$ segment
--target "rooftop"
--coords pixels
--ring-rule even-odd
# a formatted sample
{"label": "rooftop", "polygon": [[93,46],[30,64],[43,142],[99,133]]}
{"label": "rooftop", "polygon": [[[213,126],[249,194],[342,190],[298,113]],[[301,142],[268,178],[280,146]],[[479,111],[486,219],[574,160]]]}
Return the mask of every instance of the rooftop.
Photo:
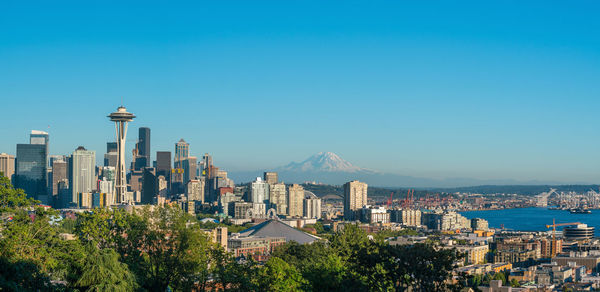
{"label": "rooftop", "polygon": [[280,221],[275,219],[271,219],[240,232],[238,237],[284,237],[288,243],[290,241],[295,241],[301,244],[310,243],[320,240],[321,238],[304,232],[294,228]]}

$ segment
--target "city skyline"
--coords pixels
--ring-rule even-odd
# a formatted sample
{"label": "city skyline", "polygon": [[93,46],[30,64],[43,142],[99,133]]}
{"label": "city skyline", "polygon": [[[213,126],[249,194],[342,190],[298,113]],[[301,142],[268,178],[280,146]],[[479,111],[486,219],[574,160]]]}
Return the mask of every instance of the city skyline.
{"label": "city skyline", "polygon": [[[416,4],[386,3],[377,8],[356,3],[307,5],[283,4],[239,4],[236,8],[202,4],[149,8],[135,15],[126,13],[128,7],[109,8],[84,4],[26,7],[13,2],[0,12],[1,58],[5,63],[0,70],[0,86],[5,107],[24,110],[9,111],[3,116],[12,126],[1,129],[0,151],[15,155],[15,144],[26,143],[31,129],[50,132],[50,154],[69,154],[80,145],[97,152],[98,166],[106,143],[114,140],[114,130],[104,116],[122,103],[139,116],[132,124],[125,152],[130,158],[140,126],[152,129],[152,161],[158,151],[174,151],[174,144],[182,138],[190,144],[190,155],[212,154],[221,166],[232,171],[272,169],[323,151],[333,151],[357,166],[416,177],[536,180],[595,183],[600,182],[598,123],[592,110],[600,105],[598,83],[600,45],[590,32],[596,30],[600,25],[593,13],[596,3],[573,8],[561,3],[532,2],[509,8],[482,4],[490,9],[474,11],[466,2],[463,6],[446,5],[430,8]],[[61,21],[49,21],[49,15],[58,15]]]}

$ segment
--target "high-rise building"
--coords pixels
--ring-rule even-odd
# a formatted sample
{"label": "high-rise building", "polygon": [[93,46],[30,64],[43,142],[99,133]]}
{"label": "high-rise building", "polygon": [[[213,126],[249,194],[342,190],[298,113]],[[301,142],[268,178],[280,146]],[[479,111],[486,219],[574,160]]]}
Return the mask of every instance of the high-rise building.
{"label": "high-rise building", "polygon": [[207,153],[205,153],[202,160],[202,164],[203,168],[201,170],[201,175],[210,178],[212,178],[210,171],[213,165],[212,162],[212,157]]}
{"label": "high-rise building", "polygon": [[28,196],[41,201],[45,204],[49,204],[47,185],[47,147],[43,144],[17,144],[16,168],[15,173],[15,186],[24,190]]}
{"label": "high-rise building", "polygon": [[117,142],[107,142],[107,148],[106,153],[117,152],[118,152],[118,146]]}
{"label": "high-rise building", "polygon": [[32,130],[30,134],[30,144],[34,144],[39,145],[39,144],[48,146],[49,142],[49,135],[47,132],[35,130]]}
{"label": "high-rise building", "polygon": [[150,128],[146,127],[140,127],[139,130],[138,151],[138,155],[139,155],[141,160],[140,164],[143,164],[143,167],[150,167],[151,160],[151,156],[150,133],[151,133]]}
{"label": "high-rise building", "polygon": [[294,217],[303,217],[303,208],[304,190],[302,186],[297,184],[294,184],[288,187],[288,215]]}
{"label": "high-rise building", "polygon": [[257,177],[255,181],[251,183],[250,194],[250,198],[252,203],[260,203],[264,204],[269,205],[269,185],[265,182],[259,177]]}
{"label": "high-rise building", "polygon": [[174,164],[175,168],[183,168],[182,165],[182,161],[188,158],[189,156],[189,143],[185,142],[183,138],[175,144],[175,149]]}
{"label": "high-rise building", "polygon": [[107,150],[105,155],[104,153],[104,166],[108,166],[113,167],[116,169],[118,157],[118,146],[116,142],[107,142]]}
{"label": "high-rise building", "polygon": [[169,151],[157,151],[156,158],[156,166],[157,174],[165,176],[166,179],[168,179],[168,176],[172,167],[171,162],[171,152]]}
{"label": "high-rise building", "polygon": [[306,191],[305,192],[305,197],[303,201],[303,216],[306,218],[320,219],[321,217],[321,199],[317,197],[314,193]]}
{"label": "high-rise building", "polygon": [[125,165],[125,143],[128,123],[132,121],[135,117],[135,115],[126,111],[126,107],[120,106],[117,111],[112,113],[108,116],[111,121],[115,122],[117,141],[118,153],[116,177],[115,186],[116,184],[116,197],[117,203],[126,203],[125,198],[127,190],[126,172]]}
{"label": "high-rise building", "polygon": [[155,201],[158,194],[158,182],[156,174],[156,170],[153,168],[147,167],[143,169],[141,193],[141,204],[151,204]]}
{"label": "high-rise building", "polygon": [[367,198],[368,184],[360,182],[355,180],[344,184],[344,220],[357,220],[356,211],[360,209],[365,205],[367,205]]}
{"label": "high-rise building", "polygon": [[64,181],[69,179],[69,166],[67,161],[63,160],[54,160],[52,163],[51,182],[52,184],[51,189],[51,193],[53,200],[56,206],[58,202],[59,188],[59,182]]}
{"label": "high-rise building", "polygon": [[273,184],[269,184],[270,194],[270,199],[271,207],[276,210],[277,214],[283,215],[287,214],[287,198],[286,187],[284,183],[277,183]]}
{"label": "high-rise building", "polygon": [[192,179],[187,182],[186,189],[186,196],[188,201],[196,201],[200,203],[204,203],[204,181],[202,180]]}
{"label": "high-rise building", "polygon": [[[70,185],[73,197],[73,202],[83,205],[77,200],[81,197],[80,193],[92,193],[95,189],[95,151],[86,150],[83,146],[79,146],[73,153],[71,157],[71,176],[69,185]],[[92,204],[83,204],[85,206]]]}
{"label": "high-rise building", "polygon": [[13,180],[13,176],[15,171],[15,156],[4,153],[0,153],[0,173],[3,173],[4,176],[12,180]]}
{"label": "high-rise building", "polygon": [[196,175],[197,159],[196,157],[186,157],[188,158],[182,160],[181,163],[182,167],[184,171],[184,183],[186,183],[191,180],[194,179]]}
{"label": "high-rise building", "polygon": [[278,173],[276,172],[264,172],[264,180],[270,185],[272,185],[278,183]]}

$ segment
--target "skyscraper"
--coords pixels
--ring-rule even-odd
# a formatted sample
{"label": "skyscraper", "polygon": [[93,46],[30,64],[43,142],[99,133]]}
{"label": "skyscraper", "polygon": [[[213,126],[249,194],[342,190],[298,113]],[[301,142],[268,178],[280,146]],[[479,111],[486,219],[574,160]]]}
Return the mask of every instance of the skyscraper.
{"label": "skyscraper", "polygon": [[303,215],[305,218],[309,218],[320,219],[321,217],[321,199],[317,197],[314,193],[306,191],[305,193],[305,197],[303,201]]}
{"label": "skyscraper", "polygon": [[5,177],[9,178],[12,183],[14,173],[15,171],[15,156],[4,153],[0,153],[0,172],[4,174]]}
{"label": "skyscraper", "polygon": [[139,130],[138,150],[138,154],[142,160],[143,167],[150,167],[151,161],[150,156],[151,158],[150,132],[151,134],[150,128],[146,127],[140,127]]}
{"label": "skyscraper", "polygon": [[180,141],[175,144],[175,156],[174,158],[175,168],[183,168],[182,166],[182,162],[183,160],[188,158],[189,156],[189,143],[185,142],[183,138]]}
{"label": "skyscraper", "polygon": [[159,191],[158,188],[158,181],[155,168],[151,168],[147,167],[149,168],[144,168],[143,173],[142,179],[141,198],[141,204],[152,204],[157,196]]}
{"label": "skyscraper", "polygon": [[114,167],[116,168],[118,157],[118,146],[116,142],[107,142],[107,148],[106,153],[104,156],[104,166],[109,166]]}
{"label": "skyscraper", "polygon": [[270,199],[271,207],[275,209],[277,213],[283,215],[287,214],[287,200],[286,187],[284,183],[277,183],[273,184],[269,184],[270,194]]}
{"label": "skyscraper", "polygon": [[297,184],[294,184],[288,187],[288,216],[303,217],[303,208],[304,190],[302,186]]}
{"label": "skyscraper", "polygon": [[271,185],[276,184],[278,181],[278,173],[276,172],[264,172],[264,179],[266,182],[267,183]]}
{"label": "skyscraper", "polygon": [[68,162],[64,160],[54,160],[52,164],[51,194],[55,205],[60,206],[60,204],[56,204],[59,200],[58,201],[59,189],[59,183],[62,181],[68,181],[69,177],[69,173]]}
{"label": "skyscraper", "polygon": [[251,183],[250,196],[251,202],[254,203],[260,203],[265,204],[269,207],[269,185],[265,182],[259,177],[257,177],[255,181]]}
{"label": "skyscraper", "polygon": [[169,151],[157,151],[156,158],[156,162],[157,174],[166,176],[170,171],[171,167],[172,169],[171,162],[171,152]]}
{"label": "skyscraper", "polygon": [[207,153],[205,153],[202,159],[202,164],[203,168],[201,170],[201,175],[210,178],[212,178],[210,171],[213,166],[212,163],[212,157]]}
{"label": "skyscraper", "polygon": [[193,179],[195,179],[196,175],[197,159],[196,157],[186,157],[188,158],[181,161],[182,167],[184,170],[184,184]]}
{"label": "skyscraper", "polygon": [[193,179],[187,182],[186,191],[186,196],[188,201],[196,201],[200,204],[204,203],[204,180],[199,180]]}
{"label": "skyscraper", "polygon": [[368,184],[360,182],[355,180],[344,184],[344,220],[356,220],[355,211],[361,208],[365,205],[367,205],[367,194]]}
{"label": "skyscraper", "polygon": [[78,200],[80,193],[91,193],[95,188],[95,151],[86,150],[83,146],[79,146],[73,153],[71,157],[71,172],[70,185],[73,197],[73,201],[72,202],[81,204]]}
{"label": "skyscraper", "polygon": [[47,147],[43,144],[17,144],[16,170],[15,175],[15,186],[24,190],[28,196],[41,201],[45,204],[49,204],[47,186]]}
{"label": "skyscraper", "polygon": [[120,106],[117,111],[112,113],[108,116],[111,121],[115,122],[118,151],[116,178],[115,184],[116,186],[116,197],[117,203],[125,203],[125,197],[127,190],[125,162],[125,144],[128,122],[132,121],[135,117],[135,115],[126,111],[126,107]]}

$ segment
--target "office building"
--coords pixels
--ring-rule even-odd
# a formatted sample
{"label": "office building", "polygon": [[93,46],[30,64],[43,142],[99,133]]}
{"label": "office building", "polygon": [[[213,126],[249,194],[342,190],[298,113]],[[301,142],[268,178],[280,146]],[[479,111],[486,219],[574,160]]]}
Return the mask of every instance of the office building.
{"label": "office building", "polygon": [[577,224],[579,225],[565,227],[563,230],[563,235],[566,240],[585,240],[592,239],[594,236],[594,232],[595,228],[590,226],[588,226],[585,224]]}
{"label": "office building", "polygon": [[117,203],[129,203],[126,201],[127,183],[126,179],[125,156],[125,145],[128,123],[132,121],[135,117],[134,114],[127,112],[126,107],[120,106],[117,111],[112,113],[108,116],[111,121],[115,122],[118,153],[117,162],[117,166],[115,186],[116,191],[115,195]]}
{"label": "office building", "polygon": [[118,147],[116,142],[107,142],[107,147],[106,154],[104,154],[104,166],[110,166],[115,168],[116,169],[118,157]]}
{"label": "office building", "polygon": [[231,192],[226,192],[220,196],[218,203],[218,207],[221,214],[222,213],[225,217],[232,216],[233,218],[234,212],[235,212],[233,203],[236,202],[241,202],[241,196],[235,194]]}
{"label": "office building", "polygon": [[156,156],[156,170],[158,175],[163,175],[168,180],[171,168],[172,168],[171,163],[171,152],[169,151],[157,151]]}
{"label": "office building", "polygon": [[429,229],[441,231],[454,231],[464,229],[471,229],[471,221],[465,217],[458,213],[454,212],[441,212],[439,213],[426,213],[422,214],[422,224],[427,226]]}
{"label": "office building", "polygon": [[53,202],[57,202],[59,193],[59,182],[69,179],[69,166],[67,161],[61,160],[54,160],[52,163],[51,179],[49,179],[51,182],[51,193],[53,200]]}
{"label": "office building", "polygon": [[182,167],[184,171],[184,181],[182,182],[186,183],[191,180],[196,178],[196,173],[197,161],[196,157],[186,157],[188,158],[181,160]]}
{"label": "office building", "polygon": [[234,212],[233,213],[234,218],[239,219],[250,218],[246,215],[248,215],[249,211],[253,209],[253,203],[239,201],[241,202],[234,202],[233,205]]}
{"label": "office building", "polygon": [[107,148],[106,153],[117,152],[118,152],[118,146],[117,142],[107,142]]}
{"label": "office building", "polygon": [[402,225],[409,226],[419,226],[422,224],[421,215],[421,211],[412,209],[404,209],[400,210],[390,210],[390,218],[391,222],[401,223]]}
{"label": "office building", "polygon": [[205,153],[202,159],[201,165],[202,163],[201,175],[210,178],[212,178],[210,171],[213,166],[212,161],[212,157],[207,153]]}
{"label": "office building", "polygon": [[35,130],[32,130],[30,134],[30,144],[40,145],[44,145],[48,146],[49,142],[49,135],[47,132]]}
{"label": "office building", "polygon": [[368,205],[362,207],[364,208],[359,209],[360,213],[360,221],[365,223],[374,224],[378,223],[382,224],[386,224],[390,223],[390,215],[384,207],[373,207]]}
{"label": "office building", "polygon": [[204,180],[201,180],[193,179],[188,181],[186,188],[186,196],[188,201],[196,201],[200,204],[204,203]]}
{"label": "office building", "polygon": [[259,177],[257,177],[255,181],[251,183],[250,190],[250,201],[253,203],[262,203],[268,205],[270,205],[269,200],[269,185],[265,182]]}
{"label": "office building", "polygon": [[303,216],[306,218],[316,219],[320,219],[321,217],[321,199],[317,197],[314,193],[308,191],[304,191],[305,196],[303,202]]}
{"label": "office building", "polygon": [[151,159],[150,132],[151,134],[150,128],[146,127],[139,127],[138,150],[138,154],[140,162],[139,165],[142,167],[150,167]]}
{"label": "office building", "polygon": [[140,203],[145,204],[153,204],[156,200],[157,195],[158,197],[158,182],[155,168],[145,167],[142,171],[142,179],[141,198]]}
{"label": "office building", "polygon": [[73,202],[73,197],[69,187],[69,180],[65,179],[58,182],[57,186],[58,192],[56,206],[57,204],[57,208],[65,208],[76,207],[76,206]]}
{"label": "office building", "polygon": [[302,186],[297,184],[293,184],[288,187],[288,201],[287,199],[288,207],[288,216],[297,217],[302,217],[304,212],[303,207],[304,194],[304,190]]}
{"label": "office building", "polygon": [[287,200],[286,185],[283,183],[276,183],[274,184],[269,184],[270,199],[271,207],[275,209],[278,214],[283,215],[287,214]]}
{"label": "office building", "polygon": [[15,156],[4,153],[0,153],[0,173],[3,173],[3,175],[11,180],[12,183],[14,172],[15,174]]}
{"label": "office building", "polygon": [[[78,202],[82,206],[91,206],[91,204],[83,204],[77,200],[82,196],[78,195],[82,193],[87,193],[91,194],[95,189],[95,151],[88,151],[83,146],[79,146],[73,153],[71,156],[71,172],[70,185],[73,197],[73,202]],[[85,195],[84,198],[88,198]]]}
{"label": "office building", "polygon": [[40,144],[17,144],[17,150],[15,176],[15,186],[24,190],[27,195],[38,200],[42,201],[43,204],[49,204],[47,185],[47,149],[46,145]]}
{"label": "office building", "polygon": [[265,182],[271,185],[274,184],[278,183],[278,173],[276,172],[264,172],[264,178]]}
{"label": "office building", "polygon": [[344,184],[344,220],[356,220],[356,211],[360,209],[365,205],[367,205],[367,200],[368,184],[360,182],[355,180]]}
{"label": "office building", "polygon": [[175,168],[183,168],[182,163],[182,161],[188,158],[189,156],[189,143],[185,142],[183,138],[175,144],[175,151],[174,162]]}

